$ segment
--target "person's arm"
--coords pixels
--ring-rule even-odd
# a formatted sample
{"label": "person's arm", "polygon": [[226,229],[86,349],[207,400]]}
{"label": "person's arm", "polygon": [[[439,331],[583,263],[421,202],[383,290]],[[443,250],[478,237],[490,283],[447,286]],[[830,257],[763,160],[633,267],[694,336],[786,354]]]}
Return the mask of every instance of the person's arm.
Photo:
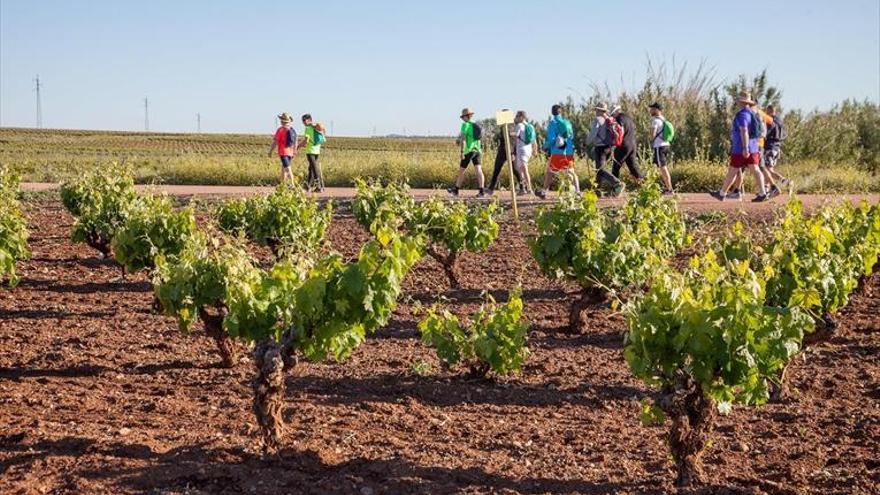
{"label": "person's arm", "polygon": [[276,142],[274,136],[273,136],[268,152],[267,156],[271,158],[272,154],[276,147]]}
{"label": "person's arm", "polygon": [[747,126],[740,126],[739,129],[740,137],[742,141],[743,145],[742,151],[742,155],[744,158],[748,158],[750,154],[749,145],[749,141],[748,130]]}

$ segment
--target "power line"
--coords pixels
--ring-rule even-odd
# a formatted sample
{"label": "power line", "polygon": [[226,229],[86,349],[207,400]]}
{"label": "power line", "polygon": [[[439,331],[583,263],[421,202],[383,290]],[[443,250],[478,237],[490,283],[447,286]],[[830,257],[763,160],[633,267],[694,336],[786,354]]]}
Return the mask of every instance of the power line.
{"label": "power line", "polygon": [[198,113],[196,114],[197,120],[197,132],[200,133],[201,133],[201,118],[200,113]]}
{"label": "power line", "polygon": [[35,81],[36,103],[36,128],[43,128],[42,118],[41,97],[40,91],[41,85],[39,75],[36,75]]}
{"label": "power line", "polygon": [[149,131],[149,115],[148,111],[149,105],[148,99],[146,96],[144,99],[144,125],[145,131]]}

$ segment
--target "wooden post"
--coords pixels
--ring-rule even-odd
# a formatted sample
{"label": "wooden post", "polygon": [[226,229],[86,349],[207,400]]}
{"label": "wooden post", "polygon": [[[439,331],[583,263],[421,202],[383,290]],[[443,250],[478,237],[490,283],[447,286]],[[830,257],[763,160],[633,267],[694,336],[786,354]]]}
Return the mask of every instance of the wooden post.
{"label": "wooden post", "polygon": [[511,152],[508,128],[509,124],[504,124],[503,128],[504,136],[506,157],[509,164],[510,180],[510,188],[512,204],[515,219],[518,220],[518,209],[516,191],[515,182],[514,165]]}

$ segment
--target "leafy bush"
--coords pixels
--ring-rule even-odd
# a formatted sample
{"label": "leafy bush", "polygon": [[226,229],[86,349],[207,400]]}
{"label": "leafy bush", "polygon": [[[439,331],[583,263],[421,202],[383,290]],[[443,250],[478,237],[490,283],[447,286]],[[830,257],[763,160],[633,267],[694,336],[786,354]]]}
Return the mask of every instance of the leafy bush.
{"label": "leafy bush", "polygon": [[243,233],[257,244],[270,247],[277,257],[283,254],[304,255],[312,252],[319,248],[331,219],[332,207],[331,203],[322,209],[316,201],[310,198],[300,189],[281,186],[268,196],[229,201],[219,206],[215,212],[215,217],[221,230],[233,233]]}
{"label": "leafy bush", "polygon": [[154,292],[166,314],[175,317],[181,331],[189,333],[197,317],[201,319],[209,336],[215,339],[225,366],[232,366],[235,360],[235,350],[224,329],[230,293],[251,287],[261,280],[261,271],[253,265],[250,255],[244,248],[234,243],[221,244],[218,239],[207,239],[204,234],[194,233],[177,256],[169,257],[161,253],[154,258],[155,268],[153,275]]}
{"label": "leafy bush", "polygon": [[702,474],[700,457],[712,431],[715,412],[728,413],[733,403],[760,404],[769,400],[769,384],[799,350],[804,334],[813,328],[813,320],[798,307],[782,308],[767,306],[764,279],[754,272],[747,261],[719,263],[714,251],[709,251],[705,256],[692,258],[687,274],[665,271],[654,278],[648,291],[627,305],[629,331],[626,337],[625,357],[634,374],[650,385],[661,387],[662,398],[644,403],[643,420],[660,422],[671,415],[670,445],[678,470],[678,484],[688,485],[700,480]]}
{"label": "leafy bush", "polygon": [[192,208],[187,208],[175,213],[171,199],[166,196],[154,196],[148,194],[135,201],[125,222],[112,238],[112,248],[116,261],[126,269],[133,272],[141,269],[154,267],[154,258],[159,255],[171,256],[177,255],[184,247],[187,241],[197,230],[195,216]]}
{"label": "leafy bush", "polygon": [[379,180],[367,181],[359,178],[355,179],[356,193],[351,205],[353,214],[359,224],[372,232],[381,227],[394,227],[407,222],[415,203],[406,184],[392,182],[383,186]]}
{"label": "leafy bush", "polygon": [[663,263],[689,241],[684,220],[671,199],[663,198],[658,186],[654,184],[643,188],[629,200],[621,212],[599,212],[596,194],[588,191],[579,196],[570,192],[562,194],[555,205],[539,210],[536,219],[537,233],[528,240],[531,251],[543,273],[551,278],[577,282],[583,290],[580,299],[573,302],[570,315],[570,328],[575,331],[582,325],[581,312],[589,301],[611,293],[617,293],[644,283]]}
{"label": "leafy bush", "polygon": [[491,296],[489,306],[484,305],[474,316],[471,323],[466,327],[461,326],[457,317],[446,311],[438,314],[435,309],[431,309],[427,317],[418,324],[424,343],[437,349],[438,356],[445,365],[451,366],[463,361],[468,365],[473,375],[485,376],[490,369],[499,375],[503,375],[520,372],[524,361],[529,353],[526,344],[528,325],[520,322],[523,309],[523,304],[520,293],[516,291],[511,294],[506,304],[497,306]]}
{"label": "leafy bush", "polygon": [[74,242],[84,242],[101,253],[105,258],[111,254],[111,240],[118,230],[125,222],[137,197],[130,169],[115,164],[104,168],[95,168],[76,178],[62,183],[60,191],[63,203],[70,212],[77,217],[73,227],[72,238]]}
{"label": "leafy bush", "polygon": [[429,243],[426,248],[427,253],[442,265],[452,287],[458,287],[457,267],[458,257],[462,251],[477,252],[485,251],[496,239],[500,228],[495,218],[498,207],[495,202],[484,205],[469,206],[462,202],[450,202],[434,197],[414,206],[407,226],[410,232],[428,237]]}
{"label": "leafy bush", "polygon": [[0,279],[6,278],[10,286],[16,286],[19,280],[16,271],[16,263],[29,257],[28,238],[29,234],[26,221],[22,213],[20,203],[18,199],[19,189],[18,177],[14,175],[5,167],[0,166]]}

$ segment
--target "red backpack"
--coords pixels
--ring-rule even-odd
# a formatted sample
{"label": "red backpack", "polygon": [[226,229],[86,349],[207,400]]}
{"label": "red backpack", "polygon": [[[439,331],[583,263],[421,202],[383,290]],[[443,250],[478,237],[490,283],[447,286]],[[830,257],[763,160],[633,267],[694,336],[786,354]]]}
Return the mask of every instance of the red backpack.
{"label": "red backpack", "polygon": [[605,128],[604,145],[608,147],[617,147],[622,145],[624,136],[624,127],[609,115],[605,120]]}

